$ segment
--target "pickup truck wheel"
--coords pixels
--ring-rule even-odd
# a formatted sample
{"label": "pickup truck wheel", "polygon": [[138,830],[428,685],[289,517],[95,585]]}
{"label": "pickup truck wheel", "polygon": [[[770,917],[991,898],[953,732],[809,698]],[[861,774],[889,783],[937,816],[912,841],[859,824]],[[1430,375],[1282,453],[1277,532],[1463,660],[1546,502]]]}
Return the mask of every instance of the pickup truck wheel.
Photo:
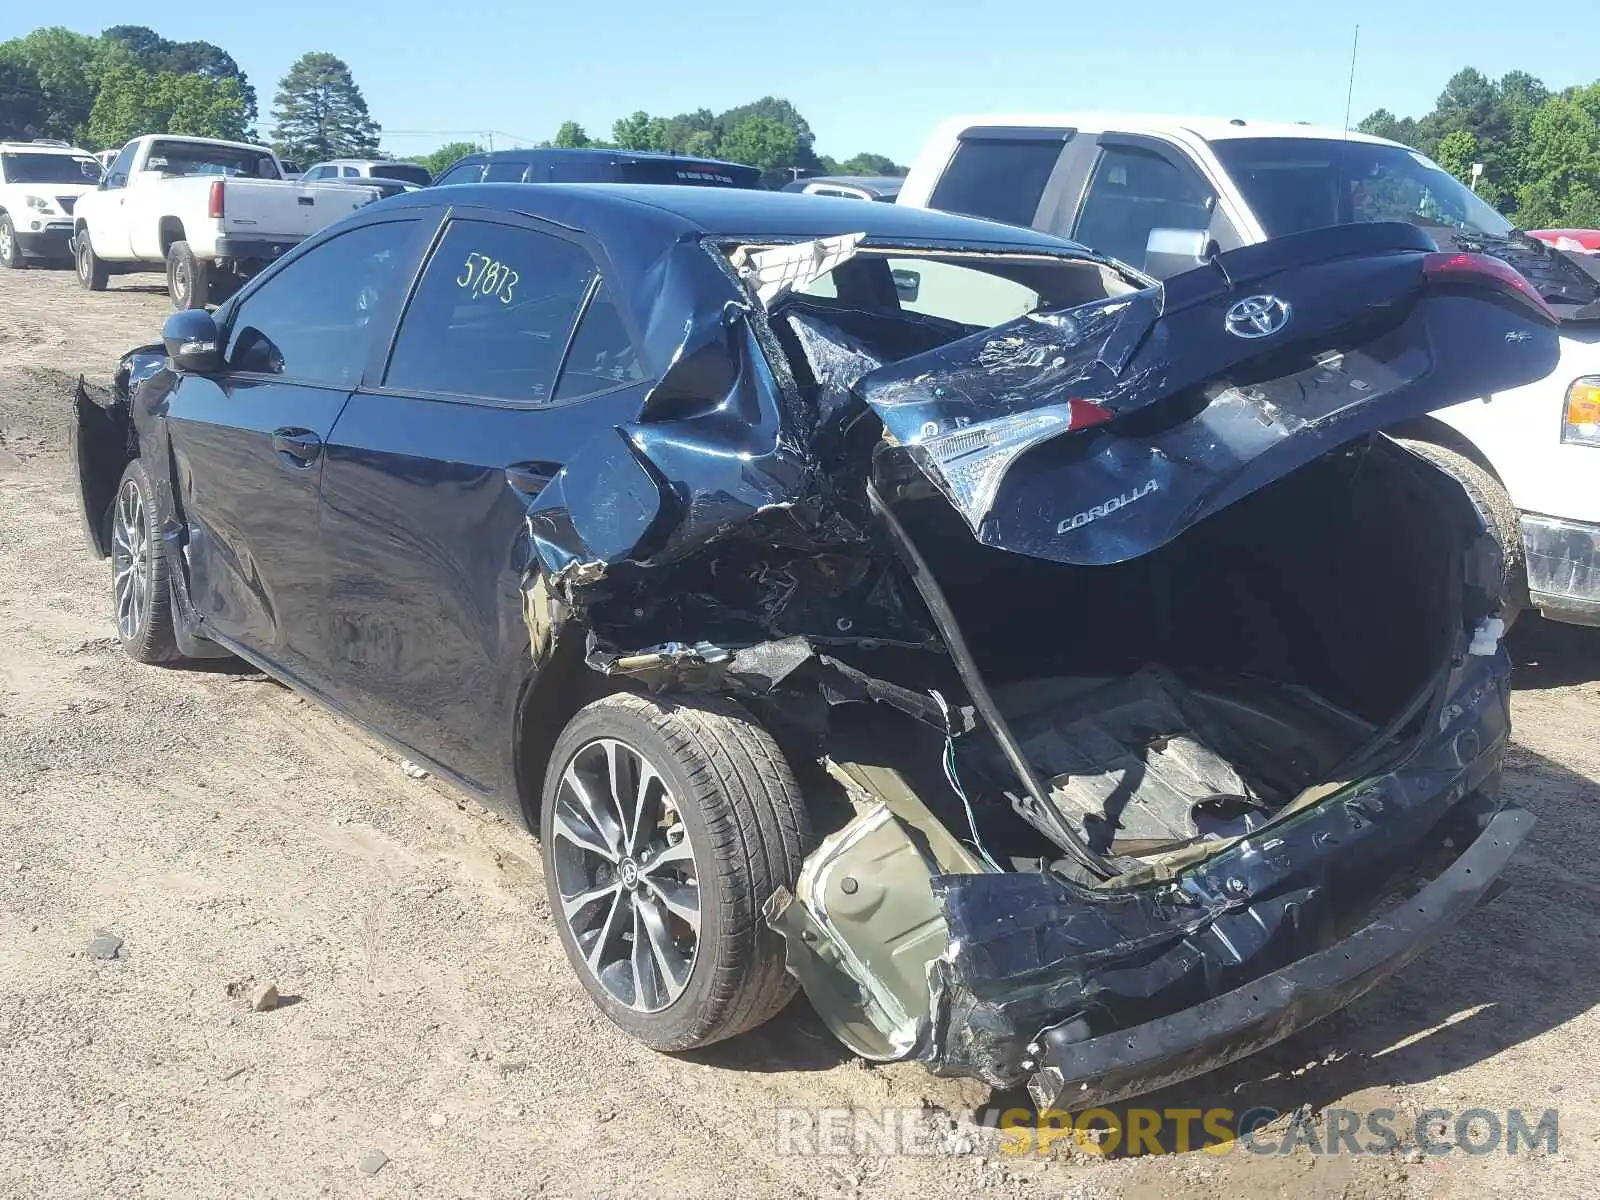
{"label": "pickup truck wheel", "polygon": [[27,265],[16,237],[14,224],[8,214],[0,213],[0,264],[9,269],[22,269]]}
{"label": "pickup truck wheel", "polygon": [[109,277],[109,270],[103,261],[99,259],[93,250],[88,229],[79,230],[76,236],[75,263],[78,280],[83,288],[93,291],[102,291],[106,289]]}
{"label": "pickup truck wheel", "polygon": [[1488,470],[1459,452],[1424,441],[1400,438],[1401,444],[1454,478],[1468,494],[1501,547],[1503,570],[1501,616],[1508,630],[1521,612],[1530,606],[1520,514],[1505,488]]}
{"label": "pickup truck wheel", "polygon": [[141,461],[135,459],[125,469],[110,513],[114,612],[119,638],[126,652],[138,662],[149,664],[169,663],[179,658],[174,632],[167,563],[164,557],[150,479]]}
{"label": "pickup truck wheel", "polygon": [[177,241],[170,245],[167,256],[167,277],[170,298],[174,309],[203,309],[211,300],[211,280],[210,263],[196,257],[186,241]]}
{"label": "pickup truck wheel", "polygon": [[773,739],[741,707],[721,698],[697,697],[689,703],[617,693],[583,707],[565,728],[552,752],[542,794],[540,842],[551,912],[571,964],[596,1004],[618,1027],[655,1050],[678,1051],[706,1045],[754,1028],[780,1011],[794,993],[781,940],[764,922],[762,907],[778,887],[794,887],[810,838],[809,818],[795,778]]}

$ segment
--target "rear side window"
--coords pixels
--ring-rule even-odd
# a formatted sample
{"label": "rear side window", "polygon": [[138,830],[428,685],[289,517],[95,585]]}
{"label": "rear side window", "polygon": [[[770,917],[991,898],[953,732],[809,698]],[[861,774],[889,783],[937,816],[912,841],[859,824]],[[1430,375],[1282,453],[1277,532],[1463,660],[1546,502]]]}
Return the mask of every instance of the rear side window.
{"label": "rear side window", "polygon": [[521,182],[528,168],[527,162],[520,160],[491,160],[482,182]]}
{"label": "rear side window", "polygon": [[1064,148],[1062,137],[1018,138],[964,136],[930,197],[930,207],[949,212],[980,217],[1026,227],[1031,226],[1046,185]]}
{"label": "rear side window", "polygon": [[481,181],[483,169],[483,163],[479,161],[458,164],[446,171],[437,182],[441,185],[473,183]]}
{"label": "rear side window", "polygon": [[231,370],[282,376],[298,382],[353,387],[359,380],[368,349],[367,330],[386,288],[396,285],[396,274],[417,224],[413,219],[366,225],[334,237],[289,263],[241,301],[231,322],[226,357]]}
{"label": "rear side window", "polygon": [[598,271],[586,252],[571,243],[530,229],[479,221],[452,221],[428,265],[401,323],[384,384],[390,388],[479,397],[533,405],[549,403],[572,328]]}

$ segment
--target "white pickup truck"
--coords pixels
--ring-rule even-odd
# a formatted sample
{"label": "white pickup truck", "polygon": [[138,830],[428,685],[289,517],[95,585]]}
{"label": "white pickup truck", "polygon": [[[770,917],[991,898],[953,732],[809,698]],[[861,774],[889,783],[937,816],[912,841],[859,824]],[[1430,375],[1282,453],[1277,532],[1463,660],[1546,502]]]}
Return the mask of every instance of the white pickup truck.
{"label": "white pickup truck", "polygon": [[1600,259],[1556,250],[1525,234],[1424,155],[1394,142],[1342,131],[1229,119],[1087,114],[961,116],[942,123],[918,156],[898,196],[898,204],[947,210],[1057,233],[1163,278],[1200,266],[1211,254],[1315,227],[1374,220],[1402,220],[1427,228],[1442,251],[1487,253],[1514,266],[1560,319],[1562,356],[1554,373],[1522,388],[1474,399],[1389,431],[1456,477],[1477,501],[1505,550],[1507,618],[1531,605],[1553,620],[1600,626]]}
{"label": "white pickup truck", "polygon": [[199,308],[222,299],[239,283],[313,233],[379,197],[371,186],[324,183],[309,185],[286,180],[277,156],[265,146],[190,137],[148,135],[129,141],[112,162],[99,189],[80,197],[74,210],[73,251],[79,280],[86,289],[103,290],[113,272],[165,269],[172,303],[178,309]]}

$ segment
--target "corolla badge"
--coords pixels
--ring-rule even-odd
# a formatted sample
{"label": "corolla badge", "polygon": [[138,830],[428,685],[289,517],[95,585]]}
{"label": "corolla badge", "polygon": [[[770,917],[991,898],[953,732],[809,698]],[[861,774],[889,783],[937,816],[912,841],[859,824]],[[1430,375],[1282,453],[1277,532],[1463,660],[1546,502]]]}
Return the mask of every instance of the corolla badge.
{"label": "corolla badge", "polygon": [[1291,313],[1290,305],[1277,297],[1263,294],[1248,297],[1237,302],[1226,312],[1225,327],[1229,333],[1242,338],[1255,339],[1269,336],[1278,332],[1288,323]]}

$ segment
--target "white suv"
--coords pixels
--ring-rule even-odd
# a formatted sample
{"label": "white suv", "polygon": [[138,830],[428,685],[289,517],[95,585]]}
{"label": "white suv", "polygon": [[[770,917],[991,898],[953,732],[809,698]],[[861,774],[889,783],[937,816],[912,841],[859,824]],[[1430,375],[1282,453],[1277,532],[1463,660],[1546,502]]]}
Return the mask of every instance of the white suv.
{"label": "white suv", "polygon": [[1483,396],[1389,431],[1454,475],[1477,501],[1505,548],[1507,617],[1530,604],[1552,619],[1600,626],[1600,257],[1566,254],[1524,234],[1456,179],[1421,154],[1394,142],[1342,131],[1229,119],[1089,114],[956,117],[941,124],[914,163],[896,202],[963,213],[1061,234],[1162,278],[1200,266],[1211,254],[1312,228],[1371,220],[1402,220],[1425,227],[1444,251],[1488,252],[1521,271],[1561,320],[1561,360],[1551,376],[1511,391]]}
{"label": "white suv", "polygon": [[50,259],[65,265],[71,264],[72,213],[79,195],[97,188],[103,172],[92,154],[61,141],[39,139],[30,142],[0,141],[0,266],[16,269],[26,266],[29,258]]}

